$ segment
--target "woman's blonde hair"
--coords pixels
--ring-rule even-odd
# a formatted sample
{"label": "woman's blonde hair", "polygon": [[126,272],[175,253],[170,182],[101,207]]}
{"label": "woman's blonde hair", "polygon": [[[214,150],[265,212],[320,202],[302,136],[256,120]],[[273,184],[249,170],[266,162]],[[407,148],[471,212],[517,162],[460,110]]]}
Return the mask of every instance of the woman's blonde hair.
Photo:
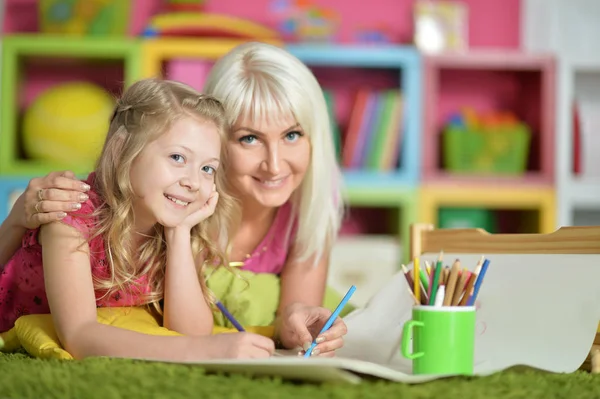
{"label": "woman's blonde hair", "polygon": [[[134,214],[133,209],[134,194],[130,180],[130,170],[133,162],[146,145],[168,131],[175,121],[188,117],[215,124],[223,143],[226,139],[228,124],[222,104],[212,96],[203,95],[186,85],[178,82],[156,79],[146,79],[137,82],[128,88],[117,102],[103,149],[96,166],[95,189],[104,202],[97,211],[98,219],[98,228],[95,234],[104,237],[111,272],[108,278],[95,278],[95,288],[110,294],[118,289],[130,289],[138,277],[147,275],[151,290],[146,299],[146,303],[153,303],[159,312],[158,301],[163,298],[166,257],[166,246],[163,236],[163,227],[157,224],[152,234],[144,240],[140,248],[135,248]],[[215,184],[220,196],[213,215],[192,229],[192,247],[195,257],[203,255],[203,263],[197,266],[199,280],[208,301],[213,303],[213,298],[207,291],[203,272],[206,265],[228,265],[225,253],[230,228],[237,223],[236,214],[239,213],[232,197],[224,191],[224,173],[222,169],[215,175]],[[225,146],[222,144],[221,165],[227,166]],[[212,239],[218,238],[216,244]]]}
{"label": "woman's blonde hair", "polygon": [[295,259],[303,261],[311,257],[316,261],[329,252],[337,236],[343,213],[344,202],[341,195],[342,178],[335,154],[335,150],[328,111],[323,92],[314,75],[303,63],[284,49],[264,43],[250,42],[238,46],[216,62],[206,80],[203,92],[214,96],[223,102],[230,124],[234,125],[239,118],[248,118],[254,122],[283,120],[291,114],[309,138],[311,145],[311,161],[303,182],[291,199],[298,224]]}

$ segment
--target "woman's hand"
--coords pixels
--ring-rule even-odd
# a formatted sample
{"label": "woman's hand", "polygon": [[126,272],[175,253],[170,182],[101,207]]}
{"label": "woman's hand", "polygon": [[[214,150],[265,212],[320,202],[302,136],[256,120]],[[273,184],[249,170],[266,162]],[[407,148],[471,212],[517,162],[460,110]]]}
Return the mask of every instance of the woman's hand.
{"label": "woman's hand", "polygon": [[79,209],[82,203],[88,199],[86,192],[91,188],[88,185],[75,178],[74,172],[69,171],[53,172],[41,178],[36,178],[32,179],[24,193],[20,196],[16,202],[12,212],[18,212],[14,219],[19,221],[20,225],[28,229],[33,229],[39,227],[40,225],[59,220],[65,217],[67,212],[73,211]]}
{"label": "woman's hand", "polygon": [[276,323],[276,334],[285,348],[299,348],[303,351],[307,350],[315,338],[317,343],[310,356],[326,356],[330,357],[335,355],[335,351],[343,346],[343,337],[347,332],[347,328],[342,319],[338,317],[327,331],[320,335],[319,334],[321,330],[331,315],[332,312],[322,307],[308,306],[299,303],[295,303],[288,306],[282,313]]}

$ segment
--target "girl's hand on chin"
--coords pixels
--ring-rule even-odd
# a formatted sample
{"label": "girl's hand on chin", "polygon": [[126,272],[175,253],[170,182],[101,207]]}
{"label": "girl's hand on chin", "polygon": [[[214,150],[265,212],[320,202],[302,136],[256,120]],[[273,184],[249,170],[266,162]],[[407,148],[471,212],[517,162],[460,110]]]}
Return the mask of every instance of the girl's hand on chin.
{"label": "girl's hand on chin", "polygon": [[[209,217],[214,213],[218,200],[219,194],[213,187],[213,191],[210,195],[206,203],[199,207],[199,208],[192,211],[177,228],[183,228],[189,232],[191,228],[200,223]],[[194,203],[189,205],[198,208],[198,203]]]}

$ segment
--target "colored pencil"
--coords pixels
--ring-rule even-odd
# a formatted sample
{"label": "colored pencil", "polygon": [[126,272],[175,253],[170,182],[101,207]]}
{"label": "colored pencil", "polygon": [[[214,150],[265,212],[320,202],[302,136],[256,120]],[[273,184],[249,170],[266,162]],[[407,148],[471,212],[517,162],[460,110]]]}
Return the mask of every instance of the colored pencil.
{"label": "colored pencil", "polygon": [[422,284],[422,287],[426,290],[424,291],[428,291],[429,287],[428,278],[425,270],[421,268],[420,273],[420,280]]}
{"label": "colored pencil", "polygon": [[490,262],[489,259],[485,259],[482,266],[481,271],[478,276],[473,291],[473,293],[469,299],[467,303],[467,306],[473,306],[477,297],[478,294]]}
{"label": "colored pencil", "polygon": [[444,299],[443,306],[451,306],[452,302],[458,279],[458,275],[460,271],[460,261],[457,259],[453,264],[451,269],[449,273],[448,279],[446,283],[445,297]]}
{"label": "colored pencil", "polygon": [[401,265],[402,271],[408,284],[409,288],[410,291],[413,292],[413,280],[411,274],[411,273],[408,269],[404,264]]}
{"label": "colored pencil", "polygon": [[216,301],[216,305],[227,319],[231,322],[234,327],[240,332],[245,332],[245,330],[242,326],[226,308],[220,301]]}
{"label": "colored pencil", "polygon": [[[320,335],[327,331],[332,325],[351,297],[356,290],[356,286],[352,285],[346,294],[338,305],[325,324],[319,333]],[[303,357],[307,358],[311,356],[313,350],[317,344],[315,339],[311,345],[305,353]]]}
{"label": "colored pencil", "polygon": [[461,274],[455,289],[452,301],[452,306],[456,306],[459,304],[460,300],[462,297],[465,287],[468,282],[471,272],[469,271],[465,268]]}
{"label": "colored pencil", "polygon": [[438,260],[436,264],[432,286],[432,291],[431,295],[429,299],[429,305],[434,305],[439,283],[440,283],[440,278],[442,271],[443,267],[442,262],[443,256],[443,252],[441,252],[438,258]]}
{"label": "colored pencil", "polygon": [[417,300],[419,303],[421,300],[421,293],[420,286],[421,288],[420,277],[420,261],[418,256],[414,260],[413,271],[413,275],[414,293]]}

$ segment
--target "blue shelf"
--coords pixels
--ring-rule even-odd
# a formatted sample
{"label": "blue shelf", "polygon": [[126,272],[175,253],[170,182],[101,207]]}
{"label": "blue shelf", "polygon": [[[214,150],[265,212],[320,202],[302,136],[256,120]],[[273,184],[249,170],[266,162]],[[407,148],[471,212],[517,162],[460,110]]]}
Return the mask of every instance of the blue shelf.
{"label": "blue shelf", "polygon": [[367,170],[345,170],[343,173],[344,181],[344,185],[350,188],[360,187],[365,189],[386,187],[391,186],[400,188],[404,187],[409,188],[414,188],[415,184],[414,180],[410,174],[403,170],[388,172],[383,172]]}
{"label": "blue shelf", "polygon": [[374,46],[315,44],[287,45],[285,48],[309,66],[351,67],[398,69],[400,74],[400,90],[405,102],[405,120],[401,151],[402,167],[395,173],[371,171],[348,171],[344,173],[346,186],[359,186],[367,190],[371,188],[379,188],[383,186],[409,186],[416,187],[420,179],[420,141],[422,113],[421,82],[421,56],[415,48],[410,46],[386,45]]}
{"label": "blue shelf", "polygon": [[29,178],[12,177],[0,176],[0,223],[5,220],[9,212],[9,199],[10,195],[16,191],[24,191],[29,183]]}
{"label": "blue shelf", "polygon": [[413,64],[420,64],[420,54],[414,47],[408,46],[386,45],[371,45],[367,46],[353,45],[309,44],[301,44],[299,45],[287,45],[286,49],[305,63],[311,65],[336,66],[358,67],[389,68],[403,67]]}

